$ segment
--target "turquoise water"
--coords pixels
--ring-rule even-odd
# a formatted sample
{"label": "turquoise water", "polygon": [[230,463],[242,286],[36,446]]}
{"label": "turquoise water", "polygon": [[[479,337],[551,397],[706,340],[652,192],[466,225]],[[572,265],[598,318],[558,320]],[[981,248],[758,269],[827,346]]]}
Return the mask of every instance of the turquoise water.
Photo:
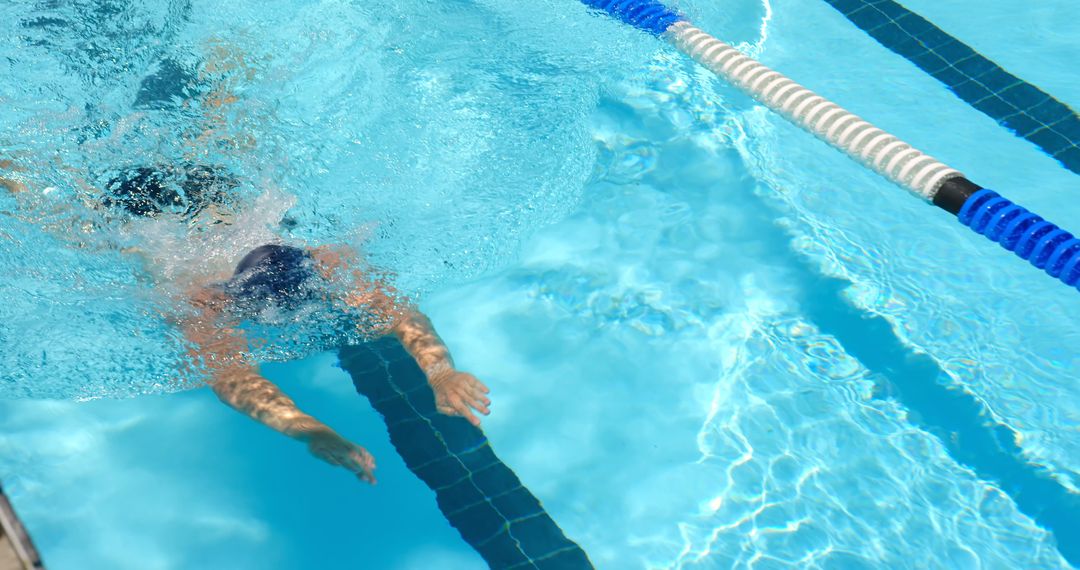
{"label": "turquoise water", "polygon": [[[360,244],[419,296],[460,364],[492,385],[495,407],[485,426],[493,445],[600,568],[1068,568],[1062,556],[1076,535],[1080,405],[1076,384],[1077,295],[767,113],[655,42],[566,2],[492,2],[405,3],[287,2],[253,5],[83,3],[2,7],[9,81],[1,81],[4,152],[21,152],[37,186],[52,186],[35,211],[79,193],[71,171],[101,178],[104,164],[184,157],[183,134],[202,114],[183,108],[132,108],[142,81],[165,56],[194,61],[218,38],[238,46],[255,71],[235,77],[238,102],[224,128],[230,139],[250,133],[256,144],[211,145],[205,153],[248,177],[253,203],[269,180],[294,201],[295,240]],[[207,390],[83,402],[17,399],[0,403],[0,474],[51,568],[482,568],[482,563],[440,516],[429,493],[397,459],[379,419],[317,343],[300,342],[311,358],[266,369],[305,408],[371,450],[380,462],[380,485],[372,490],[308,457],[303,449],[221,406]],[[698,25],[756,52],[778,69],[1063,225],[1080,218],[1075,177],[855,29],[823,2],[680,2]],[[171,310],[123,257],[74,249],[35,219],[3,218],[5,319],[3,396],[90,398],[168,390],[181,345],[157,315]],[[1080,96],[1067,62],[1080,43],[1070,27],[1072,6],[1053,1],[1037,11],[1012,0],[987,7],[969,2],[907,4],[1006,67],[1076,108]],[[211,252],[225,259],[262,235],[252,229]],[[24,23],[38,17],[67,21],[59,30]],[[997,32],[1007,20],[1015,26],[1007,42]],[[121,240],[106,227],[93,235]]]}

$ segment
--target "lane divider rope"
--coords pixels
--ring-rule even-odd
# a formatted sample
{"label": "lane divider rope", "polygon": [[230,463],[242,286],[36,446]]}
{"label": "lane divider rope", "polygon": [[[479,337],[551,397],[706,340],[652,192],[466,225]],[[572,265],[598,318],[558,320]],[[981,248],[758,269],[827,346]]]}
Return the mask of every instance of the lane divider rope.
{"label": "lane divider rope", "polygon": [[998,243],[1003,247],[1071,286],[1076,286],[1080,281],[1080,240],[1055,225],[1002,197],[992,190],[983,189],[973,195],[965,204],[958,216],[960,221],[977,232]]}
{"label": "lane divider rope", "polygon": [[586,5],[668,41],[681,52],[737,87],[765,106],[896,184],[958,217],[960,221],[975,231],[997,242],[1068,285],[1080,288],[1080,239],[992,192],[972,183],[963,174],[870,123],[694,26],[682,16],[656,0],[580,0]]}

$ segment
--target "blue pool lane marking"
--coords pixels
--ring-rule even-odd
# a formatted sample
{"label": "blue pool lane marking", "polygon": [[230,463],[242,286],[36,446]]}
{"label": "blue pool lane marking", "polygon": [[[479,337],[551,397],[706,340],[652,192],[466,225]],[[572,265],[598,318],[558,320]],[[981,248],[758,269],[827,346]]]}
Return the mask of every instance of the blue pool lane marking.
{"label": "blue pool lane marking", "polygon": [[892,0],[824,0],[888,49],[904,57],[944,84],[960,98],[1007,128],[1036,145],[1074,173],[1080,174],[1080,117],[1069,107],[1035,86],[1013,75],[921,16]]}
{"label": "blue pool lane marking", "polygon": [[915,426],[936,436],[956,462],[972,470],[979,479],[993,484],[1014,501],[1018,509],[1051,534],[1061,555],[1071,565],[1080,567],[1080,497],[1058,482],[1047,469],[1030,462],[1017,442],[1017,432],[995,421],[984,403],[951,379],[946,371],[930,356],[910,348],[896,335],[891,324],[881,315],[870,315],[854,307],[845,298],[844,291],[851,285],[847,281],[821,274],[806,261],[789,254],[800,283],[808,283],[802,305],[808,318],[824,333],[834,336],[846,352],[860,361],[872,373],[877,398],[894,400],[910,412],[909,418]]}
{"label": "blue pool lane marking", "polygon": [[524,487],[514,472],[497,457],[483,433],[462,418],[437,413],[433,394],[422,371],[396,339],[387,338],[366,345],[343,348],[339,353],[339,364],[353,379],[359,393],[367,397],[386,422],[391,441],[411,471],[435,492],[438,506],[450,523],[493,569],[577,570],[593,568],[585,552],[566,536],[532,493]]}

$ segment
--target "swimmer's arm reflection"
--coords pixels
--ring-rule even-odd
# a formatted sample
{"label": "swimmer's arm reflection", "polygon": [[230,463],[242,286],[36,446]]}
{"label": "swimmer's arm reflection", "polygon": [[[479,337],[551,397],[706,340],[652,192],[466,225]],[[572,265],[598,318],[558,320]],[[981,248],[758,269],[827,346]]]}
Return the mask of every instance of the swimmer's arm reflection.
{"label": "swimmer's arm reflection", "polygon": [[278,432],[305,443],[312,454],[332,465],[341,466],[357,475],[361,480],[374,484],[375,459],[364,448],[347,440],[321,421],[301,411],[295,403],[274,384],[262,376],[256,367],[244,361],[240,356],[247,348],[243,333],[235,327],[221,325],[219,320],[223,298],[216,292],[205,290],[194,296],[193,302],[198,312],[197,317],[184,324],[185,335],[196,348],[194,356],[201,359],[208,372],[211,387],[220,400],[233,408]]}
{"label": "swimmer's arm reflection", "polygon": [[[354,269],[353,277],[357,286],[345,299],[347,304],[374,313],[391,324],[386,331],[396,336],[424,373],[434,393],[437,409],[440,413],[463,417],[479,428],[480,420],[473,411],[486,415],[490,414],[489,389],[473,375],[456,369],[448,348],[436,332],[430,320],[407,300],[396,303],[393,289],[384,283],[370,280],[363,272]],[[321,247],[310,251],[325,271],[330,272],[350,266],[354,268],[358,265],[356,254],[346,248]]]}

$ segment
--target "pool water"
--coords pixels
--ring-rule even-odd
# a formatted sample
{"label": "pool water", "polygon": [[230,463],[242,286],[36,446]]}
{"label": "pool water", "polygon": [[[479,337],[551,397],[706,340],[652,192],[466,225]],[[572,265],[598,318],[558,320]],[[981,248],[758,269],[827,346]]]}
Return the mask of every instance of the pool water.
{"label": "pool water", "polygon": [[[252,72],[229,77],[239,98],[203,156],[248,176],[254,196],[268,180],[293,200],[294,240],[358,244],[422,303],[459,363],[492,386],[493,412],[484,425],[493,446],[599,568],[1061,568],[1077,564],[1080,399],[1075,376],[1080,297],[757,106],[654,40],[564,1],[404,3],[288,2],[264,4],[82,2],[3,7],[8,72],[0,82],[3,149],[35,169],[30,182],[56,188],[38,206],[78,194],[71,170],[100,177],[100,164],[185,156],[185,131],[204,116],[173,102],[132,106],[147,77],[167,55],[184,65],[209,45],[239,46]],[[289,348],[309,357],[264,368],[302,407],[375,453],[381,483],[373,489],[309,457],[304,449],[220,405],[208,390],[168,392],[181,345],[158,315],[169,310],[121,256],[103,257],[36,228],[56,219],[3,220],[5,296],[0,414],[0,475],[50,568],[480,568],[484,565],[436,510],[432,494],[401,464],[378,417],[316,341]],[[683,2],[677,4],[695,23],[955,167],[1067,227],[1080,216],[1075,175],[964,103],[919,69],[880,46],[822,1]],[[1076,108],[1080,90],[1067,63],[1080,46],[1071,3],[904,2],[996,62]],[[243,234],[214,253],[223,257],[245,244]]]}

